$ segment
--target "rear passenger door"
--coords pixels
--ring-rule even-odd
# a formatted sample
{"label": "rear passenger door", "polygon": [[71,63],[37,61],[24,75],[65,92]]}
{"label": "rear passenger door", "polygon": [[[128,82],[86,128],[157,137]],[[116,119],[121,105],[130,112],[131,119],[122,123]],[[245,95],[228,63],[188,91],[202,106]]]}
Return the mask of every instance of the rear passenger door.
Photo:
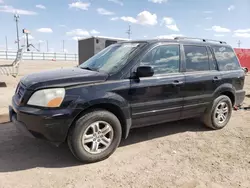
{"label": "rear passenger door", "polygon": [[187,118],[196,116],[202,114],[206,108],[213,98],[213,94],[215,90],[221,83],[221,76],[219,70],[218,72],[218,67],[210,47],[205,46],[189,45],[183,45],[184,58],[185,64],[184,68],[185,72],[184,101],[184,105],[183,110],[181,116],[183,118]]}

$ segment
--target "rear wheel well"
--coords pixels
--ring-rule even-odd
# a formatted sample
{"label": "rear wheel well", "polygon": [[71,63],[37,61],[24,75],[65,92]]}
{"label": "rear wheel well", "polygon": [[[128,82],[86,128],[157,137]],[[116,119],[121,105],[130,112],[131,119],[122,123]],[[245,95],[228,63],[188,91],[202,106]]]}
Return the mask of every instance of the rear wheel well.
{"label": "rear wheel well", "polygon": [[228,91],[224,91],[226,92],[222,92],[221,95],[225,95],[229,97],[231,101],[233,106],[234,106],[235,102],[235,96],[232,92]]}
{"label": "rear wheel well", "polygon": [[115,105],[108,103],[102,103],[104,104],[100,104],[94,105],[84,110],[76,116],[76,117],[70,127],[69,130],[73,128],[76,121],[85,114],[86,114],[93,111],[97,109],[101,109],[106,110],[114,114],[118,119],[119,120],[122,127],[122,136],[125,137],[126,131],[126,120],[124,115],[123,114],[123,113],[119,107]]}

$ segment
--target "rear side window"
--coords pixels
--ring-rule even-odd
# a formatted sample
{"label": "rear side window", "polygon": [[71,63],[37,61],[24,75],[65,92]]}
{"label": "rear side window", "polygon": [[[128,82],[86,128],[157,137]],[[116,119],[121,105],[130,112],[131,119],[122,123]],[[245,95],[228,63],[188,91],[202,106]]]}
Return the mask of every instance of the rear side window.
{"label": "rear side window", "polygon": [[188,45],[184,45],[185,56],[186,60],[186,72],[199,71],[203,71],[210,70],[209,59],[208,55],[207,48],[203,46],[196,46]]}
{"label": "rear side window", "polygon": [[217,59],[218,65],[220,70],[223,71],[237,70],[241,68],[237,58],[235,54],[233,49],[229,47],[214,46],[212,47],[215,55],[216,61]]}

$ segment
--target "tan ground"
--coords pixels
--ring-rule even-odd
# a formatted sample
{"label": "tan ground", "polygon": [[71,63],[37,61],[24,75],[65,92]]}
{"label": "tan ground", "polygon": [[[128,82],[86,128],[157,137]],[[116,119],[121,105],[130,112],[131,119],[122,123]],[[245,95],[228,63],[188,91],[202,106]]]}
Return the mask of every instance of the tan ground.
{"label": "tan ground", "polygon": [[[45,142],[24,137],[16,131],[15,127],[9,123],[0,125],[0,188],[8,188],[51,187],[62,188],[119,187],[154,187],[159,188],[163,187],[198,188],[234,188],[239,187],[250,188],[250,111],[239,110],[234,112],[231,120],[227,127],[222,130],[216,131],[211,131],[207,129],[197,120],[188,120],[132,130],[127,140],[123,141],[117,151],[108,159],[99,163],[84,165],[77,162],[68,150],[66,145],[56,148]],[[250,95],[250,76],[247,75],[246,88]],[[250,105],[250,99],[246,98],[245,106]]]}

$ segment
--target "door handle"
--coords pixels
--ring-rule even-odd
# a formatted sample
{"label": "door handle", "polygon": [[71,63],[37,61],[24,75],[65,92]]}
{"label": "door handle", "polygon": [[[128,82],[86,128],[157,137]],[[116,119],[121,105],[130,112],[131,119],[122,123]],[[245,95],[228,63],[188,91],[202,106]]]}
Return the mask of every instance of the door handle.
{"label": "door handle", "polygon": [[220,77],[216,76],[213,78],[213,81],[220,81],[222,79]]}
{"label": "door handle", "polygon": [[177,80],[175,80],[175,81],[171,83],[175,86],[182,85],[184,82]]}

